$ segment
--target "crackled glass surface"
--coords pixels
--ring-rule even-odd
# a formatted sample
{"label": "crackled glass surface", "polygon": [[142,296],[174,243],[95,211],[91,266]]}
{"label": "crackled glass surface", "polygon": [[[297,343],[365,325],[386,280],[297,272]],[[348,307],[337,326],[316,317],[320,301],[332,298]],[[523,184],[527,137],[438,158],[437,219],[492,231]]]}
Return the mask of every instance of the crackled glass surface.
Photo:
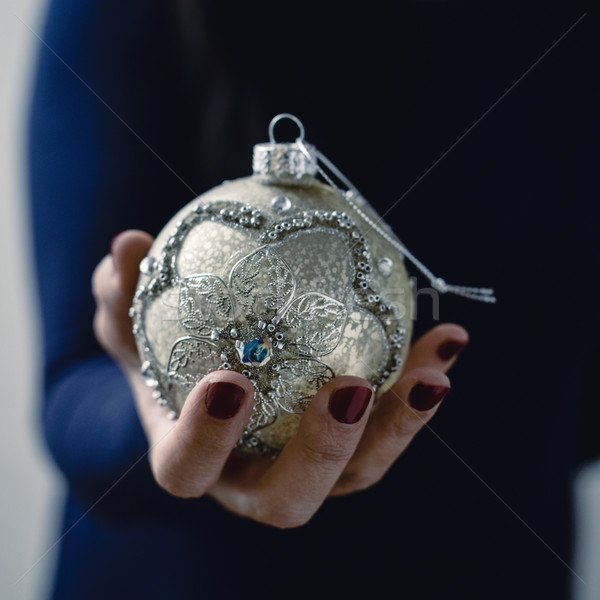
{"label": "crackled glass surface", "polygon": [[[389,243],[366,228],[336,191],[307,176],[297,185],[283,185],[255,176],[224,184],[208,192],[179,212],[156,239],[142,273],[134,305],[134,330],[145,368],[157,383],[155,397],[177,415],[192,387],[206,374],[217,369],[231,369],[244,374],[255,384],[255,407],[239,447],[244,449],[279,450],[294,432],[302,413],[318,389],[336,375],[349,374],[367,378],[381,391],[398,376],[407,349],[410,332],[410,289],[404,265]],[[382,274],[376,265],[383,258],[394,263]]]}

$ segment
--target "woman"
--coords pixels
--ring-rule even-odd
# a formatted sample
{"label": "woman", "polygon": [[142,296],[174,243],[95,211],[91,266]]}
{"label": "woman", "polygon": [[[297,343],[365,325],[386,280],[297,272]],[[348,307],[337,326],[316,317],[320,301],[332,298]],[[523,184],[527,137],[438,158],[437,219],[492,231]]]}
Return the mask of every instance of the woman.
{"label": "woman", "polygon": [[[53,598],[207,597],[299,597],[317,592],[348,596],[402,594],[408,597],[527,597],[564,598],[570,577],[570,475],[582,455],[582,415],[588,399],[599,325],[592,294],[580,294],[566,324],[564,291],[585,279],[599,258],[586,202],[592,188],[591,139],[582,132],[597,128],[590,75],[598,53],[585,20],[448,155],[444,152],[582,15],[576,3],[485,3],[406,3],[370,8],[308,2],[298,6],[178,2],[82,2],[75,7],[56,0],[50,6],[44,39],[50,48],[41,51],[31,122],[31,186],[46,357],[44,428],[50,449],[70,484]],[[177,208],[221,180],[247,174],[251,144],[264,140],[268,119],[280,111],[298,113],[311,133],[310,140],[335,160],[382,213],[408,189],[411,193],[385,217],[411,249],[448,279],[494,285],[501,302],[494,308],[442,297],[442,316],[464,324],[473,339],[453,377],[453,390],[435,419],[398,461],[393,461],[421,425],[414,418],[398,433],[382,465],[344,472],[354,448],[359,447],[372,403],[367,383],[343,378],[323,391],[311,406],[338,433],[349,433],[334,450],[319,430],[305,460],[292,460],[259,500],[236,478],[215,480],[251,404],[252,391],[243,379],[217,373],[202,383],[188,403],[193,440],[201,430],[215,445],[199,449],[182,434],[175,439],[186,459],[177,465],[171,451],[145,453],[162,435],[163,422],[150,415],[135,375],[138,366],[124,316],[135,280],[135,266],[150,244],[149,235],[131,231],[116,238],[111,256],[104,258],[110,237],[132,228],[156,234]],[[447,389],[446,374],[468,338],[465,329],[447,324],[424,335],[396,392],[409,403],[414,383]],[[242,388],[221,388],[221,411],[239,404],[235,417],[210,421],[210,386],[220,382]],[[364,412],[355,423],[340,423],[330,406],[337,390],[348,388],[339,414]],[[439,388],[421,407],[426,422],[439,407]],[[420,334],[434,325],[421,304],[416,327]],[[418,413],[404,404],[389,409],[396,417]],[[98,262],[95,280],[97,311],[88,283]],[[298,471],[304,475],[290,495],[290,478]],[[200,469],[189,471],[199,453]]]}

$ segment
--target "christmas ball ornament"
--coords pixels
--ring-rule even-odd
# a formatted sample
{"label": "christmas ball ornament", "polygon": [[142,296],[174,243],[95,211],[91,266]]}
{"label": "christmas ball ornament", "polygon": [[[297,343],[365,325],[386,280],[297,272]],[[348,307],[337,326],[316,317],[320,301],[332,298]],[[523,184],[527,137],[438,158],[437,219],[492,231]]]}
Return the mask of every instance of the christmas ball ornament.
{"label": "christmas ball ornament", "polygon": [[[202,195],[179,211],[160,233],[140,267],[140,277],[131,312],[144,377],[170,418],[176,419],[190,391],[202,377],[215,370],[228,369],[244,374],[255,386],[255,401],[253,411],[238,447],[251,452],[277,452],[293,434],[308,403],[320,387],[336,375],[354,375],[370,380],[378,396],[397,379],[408,349],[411,330],[411,289],[402,257],[408,252],[349,181],[316,149],[304,141],[304,128],[295,116],[278,114],[269,127],[270,143],[255,145],[252,176],[226,182]],[[290,118],[300,127],[300,136],[292,143],[275,143],[274,124],[281,118]],[[432,283],[441,291],[454,291],[470,297],[493,298],[490,290],[451,287],[431,274]],[[346,189],[333,182],[334,175]]]}

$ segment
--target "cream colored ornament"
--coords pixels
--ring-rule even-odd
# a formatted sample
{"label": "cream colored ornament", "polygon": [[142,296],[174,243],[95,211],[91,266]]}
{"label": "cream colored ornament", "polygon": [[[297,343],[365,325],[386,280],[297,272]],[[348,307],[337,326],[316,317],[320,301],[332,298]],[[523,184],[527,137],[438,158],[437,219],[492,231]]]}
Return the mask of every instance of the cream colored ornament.
{"label": "cream colored ornament", "polygon": [[302,124],[290,115],[285,115],[297,121],[302,134],[293,144],[274,143],[272,121],[270,131],[271,142],[254,147],[254,175],[225,183],[205,193],[178,212],[159,235],[140,267],[140,278],[131,313],[144,375],[159,403],[165,406],[171,419],[177,417],[190,390],[203,376],[217,369],[231,369],[248,377],[255,386],[255,407],[238,447],[253,452],[279,451],[295,431],[302,413],[319,387],[337,375],[354,375],[370,380],[378,396],[397,379],[408,349],[411,327],[411,287],[395,238],[364,199],[352,188],[347,194],[314,178],[319,169],[317,151],[304,142]]}

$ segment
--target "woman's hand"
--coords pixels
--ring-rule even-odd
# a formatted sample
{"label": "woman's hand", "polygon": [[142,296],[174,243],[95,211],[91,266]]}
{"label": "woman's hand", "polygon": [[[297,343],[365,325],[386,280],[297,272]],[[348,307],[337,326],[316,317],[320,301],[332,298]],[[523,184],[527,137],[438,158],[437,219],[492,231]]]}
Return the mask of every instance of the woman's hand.
{"label": "woman's hand", "polygon": [[137,283],[139,262],[147,253],[153,240],[147,233],[130,230],[115,237],[110,254],[98,265],[93,277],[93,289],[97,304],[94,326],[99,343],[120,364],[132,388],[141,420],[150,444],[150,464],[157,483],[174,496],[197,497],[207,493],[235,513],[281,528],[300,526],[308,521],[328,496],[347,494],[369,487],[379,481],[420,430],[433,416],[450,386],[446,373],[468,341],[468,333],[458,325],[446,324],[437,326],[417,341],[410,352],[400,379],[373,407],[372,388],[366,380],[348,376],[335,377],[318,391],[302,418],[298,430],[275,461],[270,457],[249,458],[231,451],[241,436],[253,407],[253,386],[246,377],[232,371],[218,371],[205,376],[189,394],[178,421],[174,422],[166,418],[165,410],[156,403],[140,375],[140,363],[128,315]]}

